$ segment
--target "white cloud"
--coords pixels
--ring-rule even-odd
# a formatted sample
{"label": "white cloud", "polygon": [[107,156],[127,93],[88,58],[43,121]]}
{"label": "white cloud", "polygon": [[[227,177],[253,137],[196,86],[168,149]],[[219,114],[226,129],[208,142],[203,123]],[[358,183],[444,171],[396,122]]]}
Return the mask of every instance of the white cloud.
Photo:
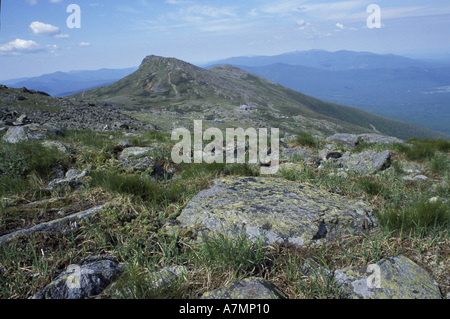
{"label": "white cloud", "polygon": [[312,24],[302,19],[296,21],[297,27],[299,30],[303,30],[309,27],[311,27]]}
{"label": "white cloud", "polygon": [[44,50],[44,48],[33,40],[29,40],[17,39],[15,40],[10,42],[2,45],[0,45],[0,55],[10,55],[15,56],[20,55],[23,53],[27,53],[38,52]]}
{"label": "white cloud", "polygon": [[60,33],[60,29],[58,27],[43,23],[38,21],[35,21],[30,24],[30,28],[34,34],[43,35],[51,35],[53,36]]}
{"label": "white cloud", "polygon": [[91,45],[89,42],[82,42],[78,44],[80,45],[79,46],[83,47],[87,47]]}
{"label": "white cloud", "polygon": [[69,38],[70,38],[70,35],[61,33],[58,34],[53,37],[60,39]]}
{"label": "white cloud", "polygon": [[37,21],[33,21],[29,26],[33,34],[39,35],[52,36],[56,38],[68,38],[71,37],[67,34],[62,34],[60,28],[55,26]]}
{"label": "white cloud", "polygon": [[340,23],[336,23],[336,27],[341,30],[344,30],[345,28],[345,26],[344,25]]}

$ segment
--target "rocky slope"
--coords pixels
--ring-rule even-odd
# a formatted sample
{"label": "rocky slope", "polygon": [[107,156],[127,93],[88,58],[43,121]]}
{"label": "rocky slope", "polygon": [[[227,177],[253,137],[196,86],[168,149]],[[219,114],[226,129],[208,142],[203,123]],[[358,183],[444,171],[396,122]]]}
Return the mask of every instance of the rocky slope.
{"label": "rocky slope", "polygon": [[9,88],[5,86],[0,86],[0,127],[13,126],[20,126],[32,123],[39,124],[46,124],[60,128],[75,129],[108,130],[113,130],[124,129],[133,131],[138,130],[155,130],[154,126],[142,122],[124,114],[111,104],[103,103],[95,104],[73,99],[61,98],[54,98],[43,92],[25,89],[27,88],[17,89]]}

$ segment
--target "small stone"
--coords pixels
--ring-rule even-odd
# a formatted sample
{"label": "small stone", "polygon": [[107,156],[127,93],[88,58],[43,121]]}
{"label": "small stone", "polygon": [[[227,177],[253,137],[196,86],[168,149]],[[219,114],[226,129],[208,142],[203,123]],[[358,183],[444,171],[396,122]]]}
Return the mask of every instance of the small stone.
{"label": "small stone", "polygon": [[100,294],[121,272],[122,266],[116,262],[109,260],[100,260],[89,264],[78,266],[80,265],[70,265],[63,273],[58,276],[47,286],[33,296],[33,299],[83,299]]}

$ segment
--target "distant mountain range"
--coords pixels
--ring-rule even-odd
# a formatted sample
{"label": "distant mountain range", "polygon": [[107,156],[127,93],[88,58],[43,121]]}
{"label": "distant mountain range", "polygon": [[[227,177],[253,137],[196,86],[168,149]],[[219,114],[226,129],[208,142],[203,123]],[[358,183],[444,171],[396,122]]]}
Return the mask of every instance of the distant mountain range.
{"label": "distant mountain range", "polygon": [[382,55],[366,52],[358,52],[346,51],[330,52],[321,50],[300,51],[273,56],[238,57],[217,61],[203,67],[227,64],[233,65],[300,92],[328,101],[357,107],[370,112],[386,117],[412,123],[450,134],[450,65],[422,61],[394,55]]}
{"label": "distant mountain range", "polygon": [[228,65],[212,67],[208,70],[174,58],[157,57],[152,55],[145,58],[137,71],[112,84],[78,93],[71,97],[93,102],[100,101],[119,106],[122,110],[126,110],[138,119],[146,119],[155,125],[169,131],[176,127],[192,128],[194,119],[204,119],[206,125],[233,127],[249,127],[280,128],[281,132],[295,134],[305,132],[321,136],[326,136],[339,132],[355,133],[378,132],[404,139],[411,137],[434,138],[449,138],[444,134],[417,126],[392,120],[366,112],[360,109],[323,101],[288,88],[242,69]]}
{"label": "distant mountain range", "polygon": [[362,69],[368,70],[381,69],[398,69],[412,67],[432,67],[440,66],[440,64],[416,60],[401,56],[390,54],[382,55],[369,52],[357,52],[344,50],[333,52],[322,50],[308,50],[306,51],[298,51],[271,56],[234,57],[226,59],[214,61],[204,65],[207,68],[216,65],[230,64],[231,65],[242,65],[254,67],[259,66],[265,66],[278,63],[292,65],[299,65],[328,70],[332,71]]}
{"label": "distant mountain range", "polygon": [[58,97],[67,96],[85,90],[113,83],[137,70],[137,66],[136,68],[116,69],[108,69],[62,72],[57,72],[36,77],[15,79],[4,81],[2,81],[2,84],[15,88],[20,88],[25,87],[29,89],[37,90],[46,92],[53,96]]}

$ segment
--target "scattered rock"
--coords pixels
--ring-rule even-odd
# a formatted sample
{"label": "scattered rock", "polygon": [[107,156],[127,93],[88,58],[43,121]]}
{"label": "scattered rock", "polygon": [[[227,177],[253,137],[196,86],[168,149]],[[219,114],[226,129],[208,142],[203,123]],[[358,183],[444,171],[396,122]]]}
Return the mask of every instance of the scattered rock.
{"label": "scattered rock", "polygon": [[49,148],[53,148],[62,153],[67,154],[69,153],[69,149],[61,142],[57,141],[43,141],[42,144],[44,147]]}
{"label": "scattered rock", "polygon": [[418,181],[423,180],[427,180],[428,178],[427,176],[423,175],[417,175],[413,177],[413,180],[417,180]]}
{"label": "scattered rock", "polygon": [[421,172],[423,168],[422,167],[422,166],[416,163],[409,162],[403,161],[402,163],[401,161],[400,168],[401,172],[405,174],[417,174]]}
{"label": "scattered rock", "polygon": [[3,141],[4,140],[10,143],[17,143],[21,141],[34,140],[32,139],[41,140],[46,139],[47,135],[60,136],[64,136],[63,130],[53,126],[47,124],[43,125],[33,124],[28,124],[23,126],[17,126],[9,128],[6,133],[3,137]]}
{"label": "scattered rock", "polygon": [[280,159],[295,162],[315,162],[319,160],[319,159],[312,154],[312,152],[306,149],[298,148],[285,148],[280,154]]}
{"label": "scattered rock", "polygon": [[25,141],[30,139],[29,138],[24,127],[15,127],[7,130],[6,134],[3,136],[3,140],[10,143],[17,143],[21,141]]}
{"label": "scattered rock", "polygon": [[14,238],[18,236],[27,235],[33,234],[37,232],[49,232],[59,230],[63,228],[67,225],[82,220],[89,218],[95,214],[99,211],[104,208],[104,204],[78,213],[67,216],[63,218],[40,224],[35,226],[31,228],[21,230],[1,236],[0,239],[0,244],[7,242]]}
{"label": "scattered rock", "polygon": [[246,104],[242,105],[239,108],[238,106],[238,110],[243,111],[250,111],[256,109],[256,107],[251,105],[244,105]]}
{"label": "scattered rock", "polygon": [[325,161],[331,159],[336,159],[342,157],[342,153],[341,152],[329,149],[323,149],[318,152],[319,156],[320,159]]}
{"label": "scattered rock", "polygon": [[286,299],[286,296],[275,286],[266,280],[262,278],[256,277],[250,277],[242,280],[238,282],[234,282],[221,288],[211,291],[204,293],[201,299]]}
{"label": "scattered rock", "polygon": [[354,267],[349,267],[335,271],[334,275],[337,283],[341,289],[343,296],[354,299],[441,299],[442,297],[438,285],[425,270],[404,256],[386,258],[373,265],[369,265],[366,269],[361,269]]}
{"label": "scattered rock", "polygon": [[120,275],[122,266],[116,262],[109,260],[100,260],[84,265],[71,265],[64,272],[54,279],[51,283],[36,294],[32,299],[85,299],[100,294],[106,287],[110,285],[112,281]]}
{"label": "scattered rock", "polygon": [[431,187],[431,191],[434,192],[443,191],[449,188],[448,183],[444,180],[441,181],[432,185]]}
{"label": "scattered rock", "polygon": [[163,169],[154,161],[150,154],[150,147],[130,147],[125,149],[124,149],[119,157],[119,161],[125,169],[131,172],[147,172],[151,175],[163,175],[164,173]]}
{"label": "scattered rock", "polygon": [[372,133],[364,134],[355,135],[357,134],[350,134],[340,133],[334,135],[327,138],[326,141],[331,142],[336,142],[344,144],[353,148],[361,142],[370,143],[388,144],[393,143],[404,143],[403,141],[397,138],[378,134],[370,134]]}
{"label": "scattered rock", "polygon": [[130,147],[133,145],[128,141],[124,140],[120,140],[119,142],[118,140],[118,145],[123,147],[125,148]]}
{"label": "scattered rock", "polygon": [[71,189],[75,189],[80,187],[83,186],[87,181],[88,183],[88,178],[87,178],[90,174],[90,170],[78,170],[72,169],[68,171],[67,172],[65,176],[65,177],[55,179],[55,180],[51,181],[47,187],[47,189],[51,190],[57,188],[61,188],[70,187]]}
{"label": "scattered rock", "polygon": [[177,219],[185,227],[194,227],[198,231],[222,232],[232,236],[244,232],[252,240],[263,239],[268,243],[279,243],[292,244],[299,247],[306,247],[314,244],[321,240],[333,239],[342,234],[354,233],[373,228],[377,225],[372,208],[363,203],[348,199],[340,195],[329,193],[314,186],[285,180],[281,178],[249,177],[235,177],[214,180],[214,186],[197,194],[188,204]]}
{"label": "scattered rock", "polygon": [[341,157],[332,161],[332,165],[342,168],[346,171],[351,171],[356,173],[365,174],[373,174],[380,171],[387,169],[390,165],[391,156],[390,152],[386,150],[382,152],[377,153],[373,151],[366,151],[358,154],[348,155],[345,154]]}
{"label": "scattered rock", "polygon": [[381,135],[379,134],[367,133],[369,134],[361,134],[357,135],[360,142],[371,143],[385,144],[398,143],[402,144],[404,141],[395,137]]}
{"label": "scattered rock", "polygon": [[15,122],[13,122],[13,125],[16,126],[21,126],[26,124],[27,122],[27,116],[24,114],[23,114],[17,118]]}
{"label": "scattered rock", "polygon": [[338,133],[331,136],[326,139],[327,142],[335,142],[342,143],[351,147],[355,147],[358,143],[359,145],[359,140],[357,135],[351,134]]}

